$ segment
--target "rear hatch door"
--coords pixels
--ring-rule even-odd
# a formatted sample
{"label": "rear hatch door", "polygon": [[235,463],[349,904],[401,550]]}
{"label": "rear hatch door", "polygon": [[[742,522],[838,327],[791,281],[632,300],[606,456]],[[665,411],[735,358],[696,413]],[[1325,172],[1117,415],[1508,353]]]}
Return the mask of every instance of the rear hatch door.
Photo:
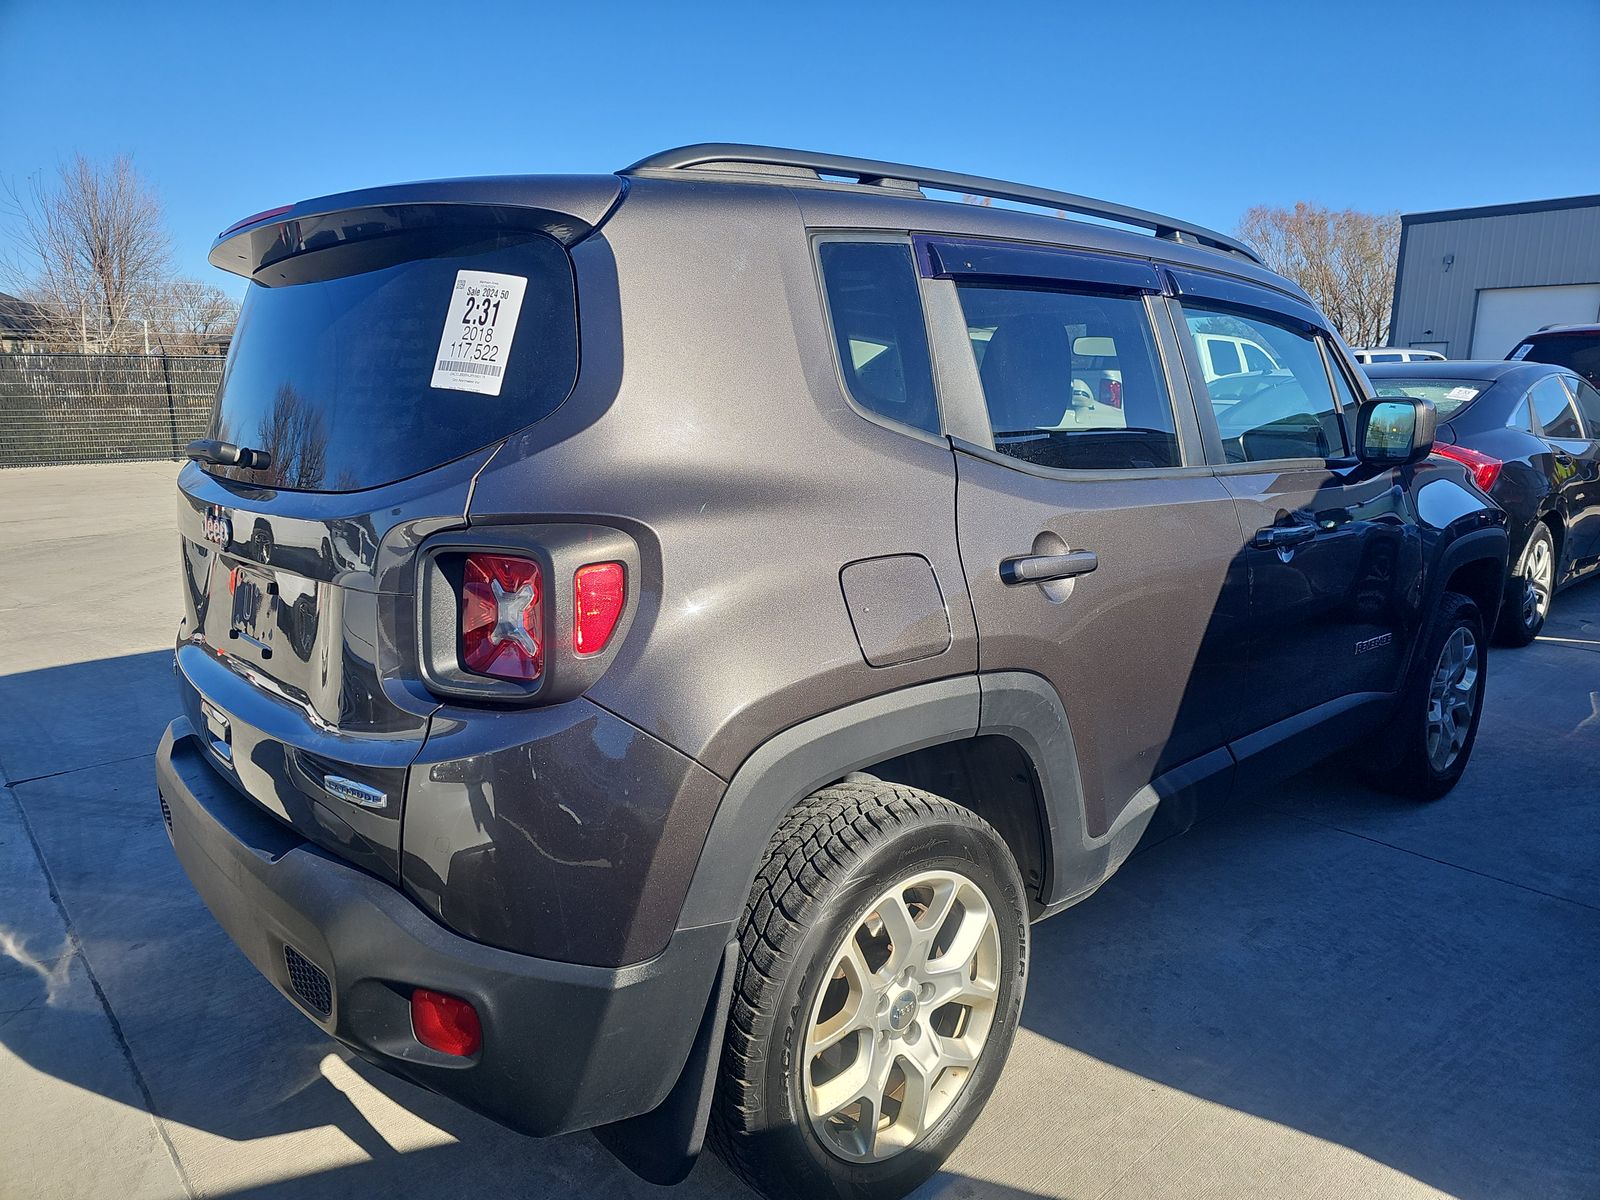
{"label": "rear hatch door", "polygon": [[[220,265],[244,264],[251,280],[217,399],[211,437],[266,453],[267,466],[251,470],[190,463],[181,473],[179,509],[185,610],[177,652],[187,715],[216,769],[302,835],[387,878],[397,879],[405,772],[419,751],[437,702],[419,682],[413,560],[423,539],[465,523],[473,480],[505,437],[555,410],[573,386],[577,368],[576,298],[566,245],[591,228],[580,217],[535,206],[469,201],[486,187],[499,196],[507,181],[451,185],[412,185],[389,198],[363,192],[348,204],[313,203],[225,234],[211,256]],[[587,189],[559,180],[558,197],[598,220],[616,199],[617,180],[605,176]]]}

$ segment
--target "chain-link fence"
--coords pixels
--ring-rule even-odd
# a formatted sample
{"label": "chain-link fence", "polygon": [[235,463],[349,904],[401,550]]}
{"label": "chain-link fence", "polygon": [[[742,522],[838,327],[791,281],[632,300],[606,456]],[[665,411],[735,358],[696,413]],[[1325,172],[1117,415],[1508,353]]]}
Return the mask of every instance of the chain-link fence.
{"label": "chain-link fence", "polygon": [[0,468],[58,464],[181,458],[186,443],[205,434],[224,359],[219,356],[45,353],[41,354],[0,354]]}

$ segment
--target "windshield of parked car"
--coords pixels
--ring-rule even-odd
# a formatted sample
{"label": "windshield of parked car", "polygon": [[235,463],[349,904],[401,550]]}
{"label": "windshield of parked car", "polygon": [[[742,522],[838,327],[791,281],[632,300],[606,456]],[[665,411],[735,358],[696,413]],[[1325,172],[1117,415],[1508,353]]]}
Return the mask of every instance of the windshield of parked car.
{"label": "windshield of parked car", "polygon": [[1428,400],[1433,403],[1441,420],[1447,420],[1458,414],[1491,385],[1481,380],[1427,378],[1423,379],[1409,379],[1387,377],[1373,380],[1378,397],[1405,397]]}

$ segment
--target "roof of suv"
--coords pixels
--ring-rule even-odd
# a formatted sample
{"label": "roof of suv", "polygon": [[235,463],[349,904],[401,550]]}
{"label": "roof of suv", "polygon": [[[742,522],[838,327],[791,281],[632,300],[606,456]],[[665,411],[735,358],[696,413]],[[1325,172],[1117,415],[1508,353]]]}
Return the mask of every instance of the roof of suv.
{"label": "roof of suv", "polygon": [[1519,344],[1546,336],[1558,336],[1576,334],[1600,334],[1600,323],[1579,323],[1577,324],[1563,324],[1547,326],[1527,335],[1520,339]]}
{"label": "roof of suv", "polygon": [[[439,180],[388,185],[310,199],[245,218],[218,236],[208,257],[214,266],[249,277],[267,262],[345,236],[341,228],[359,211],[361,229],[390,219],[397,205],[416,209],[457,204],[543,211],[550,234],[569,244],[584,237],[622,205],[630,184],[722,184],[747,196],[757,190],[798,203],[807,226],[923,231],[1024,241],[1155,260],[1175,266],[1225,272],[1311,303],[1301,288],[1262,266],[1256,252],[1235,238],[1182,219],[1082,196],[1024,184],[890,162],[742,144],[705,143],[654,154],[612,175],[535,175]],[[921,188],[981,199],[964,204],[928,195]],[[728,191],[704,189],[702,199],[712,205]],[[992,201],[1035,206],[1032,212],[992,205]],[[1088,219],[1064,219],[1069,212]]]}

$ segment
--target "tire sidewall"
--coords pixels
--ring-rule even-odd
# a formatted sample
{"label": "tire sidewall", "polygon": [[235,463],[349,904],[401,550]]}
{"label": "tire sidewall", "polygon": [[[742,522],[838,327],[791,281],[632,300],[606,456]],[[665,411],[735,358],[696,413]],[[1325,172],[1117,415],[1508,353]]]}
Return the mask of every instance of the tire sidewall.
{"label": "tire sidewall", "polygon": [[[1028,928],[1022,884],[1005,846],[988,830],[943,820],[900,827],[869,850],[826,900],[826,916],[807,931],[793,960],[797,966],[781,984],[763,1090],[768,1145],[763,1149],[790,1168],[826,1178],[838,1196],[900,1194],[932,1174],[959,1143],[992,1090],[1004,1066],[1024,998],[1028,953]],[[812,1128],[803,1097],[803,1043],[820,990],[836,950],[873,901],[897,879],[940,868],[958,872],[982,889],[994,912],[1001,935],[1003,961],[995,1021],[979,1062],[952,1108],[917,1145],[880,1163],[854,1163],[833,1155]]]}

